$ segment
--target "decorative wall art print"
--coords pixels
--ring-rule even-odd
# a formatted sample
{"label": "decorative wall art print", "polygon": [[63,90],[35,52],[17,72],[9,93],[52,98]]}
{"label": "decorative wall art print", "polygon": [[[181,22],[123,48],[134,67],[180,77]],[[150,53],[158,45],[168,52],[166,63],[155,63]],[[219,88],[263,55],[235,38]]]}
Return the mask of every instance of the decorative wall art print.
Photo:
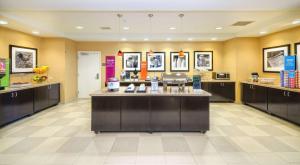
{"label": "decorative wall art print", "polygon": [[283,46],[279,46],[273,47],[263,48],[263,72],[275,72],[273,73],[279,72],[284,69],[284,56],[288,56],[290,53],[290,45],[281,45]]}
{"label": "decorative wall art print", "polygon": [[33,69],[37,66],[37,59],[38,51],[36,48],[20,47],[22,46],[9,45],[10,57],[10,61],[11,65],[10,70],[11,73],[33,73]]}
{"label": "decorative wall art print", "polygon": [[122,65],[124,70],[127,71],[135,71],[135,69],[138,71],[142,70],[141,69],[141,54],[143,53],[139,52],[124,52],[123,55],[122,63],[123,63]]}
{"label": "decorative wall art print", "polygon": [[149,55],[149,52],[146,53],[147,61],[147,70],[151,72],[164,72],[165,70],[165,52],[153,52],[153,54]]}
{"label": "decorative wall art print", "polygon": [[188,72],[189,70],[189,52],[184,52],[184,57],[181,57],[179,56],[179,52],[171,52],[170,55],[171,55],[171,59],[170,64],[171,72]]}
{"label": "decorative wall art print", "polygon": [[194,54],[194,68],[198,70],[205,70],[212,71],[213,69],[213,51],[195,51]]}
{"label": "decorative wall art print", "polygon": [[297,70],[300,70],[300,41],[299,43],[295,43],[294,48],[295,49],[296,61],[297,65],[296,63]]}

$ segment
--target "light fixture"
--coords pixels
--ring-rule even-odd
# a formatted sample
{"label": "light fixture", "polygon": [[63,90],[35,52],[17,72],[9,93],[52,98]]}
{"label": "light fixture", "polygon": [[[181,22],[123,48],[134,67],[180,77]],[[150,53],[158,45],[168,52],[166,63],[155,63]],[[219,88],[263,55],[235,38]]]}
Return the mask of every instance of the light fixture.
{"label": "light fixture", "polygon": [[216,30],[222,30],[224,28],[222,27],[216,27]]}
{"label": "light fixture", "polygon": [[127,41],[127,39],[125,38],[121,38],[121,41]]}
{"label": "light fixture", "polygon": [[40,32],[38,31],[32,31],[32,33],[36,35],[40,34]]}
{"label": "light fixture", "polygon": [[262,31],[258,33],[262,34],[266,34],[268,32],[264,31]]}
{"label": "light fixture", "polygon": [[169,27],[169,30],[176,30],[176,27]]}
{"label": "light fixture", "polygon": [[[118,20],[118,33],[120,38],[121,33],[120,32],[120,21],[123,15],[121,14],[117,14]],[[120,48],[117,53],[117,56],[123,56],[123,53]],[[118,41],[118,47],[120,47],[120,43]]]}
{"label": "light fixture", "polygon": [[85,27],[81,26],[76,26],[75,28],[79,30],[83,29]]}
{"label": "light fixture", "polygon": [[123,30],[129,30],[131,28],[127,27],[123,27]]}
{"label": "light fixture", "polygon": [[[149,24],[150,30],[149,28],[150,33],[150,37],[152,33],[152,17],[155,15],[151,14],[148,14],[149,20]],[[154,53],[150,47],[149,53],[148,51],[147,55],[150,56],[154,55]]]}
{"label": "light fixture", "polygon": [[149,38],[144,38],[144,41],[149,41]]}
{"label": "light fixture", "polygon": [[8,22],[4,20],[0,20],[0,25],[4,25],[8,24]]}
{"label": "light fixture", "polygon": [[193,38],[188,38],[188,41],[193,41]]}
{"label": "light fixture", "polygon": [[[184,14],[180,14],[178,15],[180,18],[180,26],[181,34],[183,34],[183,20]],[[183,58],[185,55],[183,49],[182,51],[182,47],[181,50],[179,52],[179,57]]]}
{"label": "light fixture", "polygon": [[173,40],[170,38],[166,38],[167,41]]}
{"label": "light fixture", "polygon": [[300,19],[297,19],[293,21],[292,24],[295,24],[293,25],[298,24],[300,23]]}
{"label": "light fixture", "polygon": [[212,37],[214,38],[212,38],[210,39],[214,41],[218,39],[216,37]]}

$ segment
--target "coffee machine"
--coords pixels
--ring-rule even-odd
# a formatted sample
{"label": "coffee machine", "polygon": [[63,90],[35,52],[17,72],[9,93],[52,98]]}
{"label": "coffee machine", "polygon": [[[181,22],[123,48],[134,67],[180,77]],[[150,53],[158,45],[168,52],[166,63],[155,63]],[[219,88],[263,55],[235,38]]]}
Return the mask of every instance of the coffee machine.
{"label": "coffee machine", "polygon": [[6,74],[6,60],[1,58],[0,61],[0,90],[4,90],[5,88],[6,87],[2,86],[1,80]]}

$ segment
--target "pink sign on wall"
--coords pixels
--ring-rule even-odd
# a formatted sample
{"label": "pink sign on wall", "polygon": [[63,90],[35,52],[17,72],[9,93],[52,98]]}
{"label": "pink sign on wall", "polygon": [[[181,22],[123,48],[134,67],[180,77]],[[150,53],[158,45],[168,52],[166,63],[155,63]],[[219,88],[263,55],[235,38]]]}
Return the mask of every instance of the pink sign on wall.
{"label": "pink sign on wall", "polygon": [[106,56],[106,83],[110,77],[111,78],[115,77],[115,56]]}

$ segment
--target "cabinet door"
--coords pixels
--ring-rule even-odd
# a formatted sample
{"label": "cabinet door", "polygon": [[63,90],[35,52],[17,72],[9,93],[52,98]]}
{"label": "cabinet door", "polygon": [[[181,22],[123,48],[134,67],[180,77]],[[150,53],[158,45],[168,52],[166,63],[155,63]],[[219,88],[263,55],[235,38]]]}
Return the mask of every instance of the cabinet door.
{"label": "cabinet door", "polygon": [[151,130],[156,131],[179,131],[180,129],[180,97],[151,97],[151,104],[150,102],[151,110],[151,115],[150,120]]}
{"label": "cabinet door", "polygon": [[289,120],[295,123],[300,124],[300,94],[298,93],[293,92],[289,92],[288,95],[288,105],[287,103],[288,109],[288,120]]}
{"label": "cabinet door", "polygon": [[34,112],[37,112],[47,108],[48,106],[48,86],[40,86],[42,87],[38,87],[34,89]]}
{"label": "cabinet door", "polygon": [[98,132],[101,131],[121,131],[121,110],[120,112],[121,106],[121,102],[120,97],[92,97],[92,131]]}
{"label": "cabinet door", "polygon": [[221,102],[225,99],[224,98],[222,95],[222,83],[216,82],[212,82],[214,83],[210,83],[210,92],[212,95],[210,99],[211,102]]}
{"label": "cabinet door", "polygon": [[139,97],[134,96],[130,97],[122,97],[121,100],[121,130],[124,131],[149,131],[150,129],[150,115],[149,104],[150,98],[148,97]]}
{"label": "cabinet door", "polygon": [[209,83],[205,82],[202,82],[201,85],[201,89],[206,91],[209,92],[210,92],[210,90]]}
{"label": "cabinet door", "polygon": [[34,100],[33,92],[34,94],[33,89],[27,89],[25,90],[21,90],[16,92],[14,100],[15,102],[15,108],[17,113],[17,117],[20,118],[24,117],[25,116],[33,114],[33,98]]}
{"label": "cabinet door", "polygon": [[253,97],[253,99],[252,106],[259,109],[263,111],[267,111],[268,110],[267,95],[267,88],[265,87],[254,85],[253,84],[253,89],[252,89],[254,94]]}
{"label": "cabinet door", "polygon": [[251,87],[253,86],[249,84],[242,84],[242,102],[245,104],[251,105],[253,98],[253,91]]}
{"label": "cabinet door", "polygon": [[4,94],[0,94],[0,126],[4,125],[15,120],[16,118],[14,107],[13,98],[13,93],[2,93]]}
{"label": "cabinet door", "polygon": [[221,85],[222,89],[221,92],[221,96],[222,96],[224,100],[222,101],[226,101],[230,102],[235,100],[235,83],[231,82],[223,82]]}
{"label": "cabinet door", "polygon": [[209,98],[207,97],[182,97],[181,100],[181,130],[184,131],[205,131],[209,130]]}
{"label": "cabinet door", "polygon": [[284,94],[285,91],[283,90],[269,88],[268,93],[268,108],[269,112],[280,117],[287,118],[287,98]]}
{"label": "cabinet door", "polygon": [[60,101],[60,84],[51,84],[53,85],[49,85],[49,95],[48,106],[50,106],[57,105]]}

